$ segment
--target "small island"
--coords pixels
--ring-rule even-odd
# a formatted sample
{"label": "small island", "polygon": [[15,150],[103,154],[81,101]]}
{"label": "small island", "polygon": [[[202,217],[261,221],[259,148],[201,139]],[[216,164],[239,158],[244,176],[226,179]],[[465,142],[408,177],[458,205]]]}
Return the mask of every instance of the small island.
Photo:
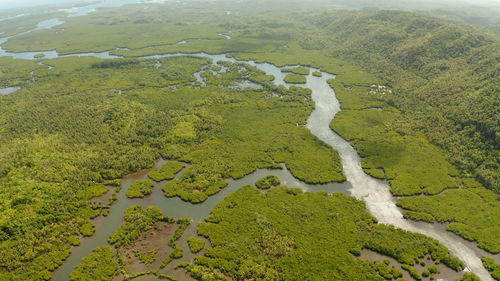
{"label": "small island", "polygon": [[293,67],[291,68],[284,68],[280,70],[284,73],[287,72],[288,72],[301,75],[309,75],[310,71],[310,69],[305,67]]}
{"label": "small island", "polygon": [[165,180],[170,180],[174,178],[176,174],[180,172],[185,166],[185,164],[180,162],[170,161],[164,165],[160,168],[152,171],[148,174],[149,177],[155,181],[158,182]]}
{"label": "small island", "polygon": [[145,179],[147,180],[138,180],[133,183],[128,190],[126,194],[128,198],[142,198],[147,195],[150,195],[154,186],[154,183],[150,180]]}
{"label": "small island", "polygon": [[307,82],[307,78],[305,76],[294,74],[289,74],[284,77],[284,82],[288,83],[297,84],[304,84]]}
{"label": "small island", "polygon": [[187,242],[192,253],[197,253],[201,251],[205,246],[205,241],[203,238],[193,237],[195,236],[188,238]]}
{"label": "small island", "polygon": [[278,177],[274,175],[271,175],[267,176],[258,180],[255,185],[256,185],[257,188],[262,189],[268,189],[272,187],[277,186],[280,184],[280,181]]}

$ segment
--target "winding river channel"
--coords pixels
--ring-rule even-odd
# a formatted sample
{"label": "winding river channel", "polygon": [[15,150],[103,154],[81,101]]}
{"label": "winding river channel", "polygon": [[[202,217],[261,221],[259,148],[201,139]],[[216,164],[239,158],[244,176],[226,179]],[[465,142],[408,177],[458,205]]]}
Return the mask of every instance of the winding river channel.
{"label": "winding river channel", "polygon": [[[305,190],[313,191],[324,190],[331,192],[342,192],[356,197],[366,202],[367,209],[381,223],[390,224],[403,229],[424,234],[434,238],[450,249],[451,253],[461,259],[466,265],[469,270],[477,275],[484,281],[494,281],[482,265],[480,258],[487,253],[476,247],[474,243],[469,242],[447,231],[444,225],[413,222],[404,219],[401,211],[395,204],[396,200],[389,191],[389,184],[385,181],[375,179],[364,173],[359,155],[350,144],[330,129],[329,124],[340,110],[340,105],[332,88],[328,85],[327,81],[336,77],[331,74],[322,72],[322,77],[316,77],[309,73],[307,83],[303,86],[311,89],[315,107],[307,122],[307,127],[313,134],[339,152],[347,179],[346,183],[322,185],[308,185],[294,178],[286,168],[282,170],[273,170],[261,169],[239,180],[230,180],[229,185],[219,193],[210,197],[204,203],[195,205],[184,202],[177,198],[166,198],[160,188],[167,182],[161,182],[156,184],[152,195],[142,199],[129,199],[124,195],[134,180],[148,178],[144,173],[125,178],[122,183],[124,189],[118,194],[118,199],[111,208],[109,215],[105,217],[100,216],[93,221],[96,226],[96,233],[91,237],[81,239],[81,245],[72,248],[72,253],[59,269],[53,273],[53,280],[68,280],[72,270],[95,248],[106,244],[108,237],[116,231],[122,222],[123,215],[127,207],[137,204],[144,206],[159,206],[166,215],[178,218],[185,217],[190,218],[193,222],[179,242],[181,247],[187,248],[187,238],[195,232],[197,223],[203,220],[217,203],[230,193],[247,184],[254,184],[256,180],[270,174],[277,175],[283,184],[292,187],[301,187]],[[275,77],[274,84],[290,86],[283,81],[285,75],[280,68],[268,63],[257,63],[253,61],[243,61]],[[46,59],[61,57],[56,51],[42,52],[12,53],[4,50],[0,48],[0,56],[10,56],[20,59],[34,59],[35,54],[44,53]],[[239,62],[233,58],[229,58],[224,55],[211,55],[202,53],[192,55],[211,58],[214,64],[220,61]],[[92,56],[111,59],[119,57],[110,55],[109,51],[101,53],[87,53],[67,55],[65,56]],[[169,274],[181,280],[186,278],[182,272],[167,268]],[[165,54],[142,57],[151,59],[165,57],[180,56],[185,54]],[[36,28],[49,28],[62,22],[54,20],[45,22],[44,26]],[[167,161],[161,160],[156,163],[155,168],[162,166]],[[183,260],[190,260],[193,256],[187,252]],[[5,42],[10,38],[0,38],[0,44]],[[230,41],[230,35],[225,38]],[[315,72],[320,69],[310,69]],[[498,263],[498,254],[496,258]]]}

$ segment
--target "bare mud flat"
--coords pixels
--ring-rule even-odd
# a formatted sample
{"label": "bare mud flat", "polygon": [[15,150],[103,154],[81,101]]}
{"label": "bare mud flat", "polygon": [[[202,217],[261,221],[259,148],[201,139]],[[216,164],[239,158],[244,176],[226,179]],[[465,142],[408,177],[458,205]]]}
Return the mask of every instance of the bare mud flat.
{"label": "bare mud flat", "polygon": [[[125,262],[125,267],[129,276],[142,272],[148,272],[160,269],[160,265],[170,254],[174,249],[168,245],[170,239],[175,232],[177,225],[174,223],[159,222],[154,228],[142,234],[135,242],[135,246],[129,247],[131,248],[121,247],[119,250]],[[155,253],[150,255],[154,257],[154,261],[145,263],[141,261],[139,255],[147,255],[151,253]],[[136,278],[136,280],[158,280],[158,277],[150,274]],[[113,281],[124,280],[125,278],[121,273],[114,276]]]}

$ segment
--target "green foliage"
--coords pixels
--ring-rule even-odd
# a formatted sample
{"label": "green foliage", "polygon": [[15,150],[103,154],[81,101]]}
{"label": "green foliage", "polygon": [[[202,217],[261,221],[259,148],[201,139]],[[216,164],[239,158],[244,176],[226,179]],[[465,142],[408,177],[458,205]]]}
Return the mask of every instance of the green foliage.
{"label": "green foliage", "polygon": [[[338,155],[313,137],[302,127],[313,105],[301,91],[278,92],[284,99],[270,98],[271,90],[236,92],[220,86],[238,80],[232,76],[210,77],[209,89],[186,89],[195,79],[192,74],[208,63],[206,59],[178,58],[159,59],[161,67],[155,68],[157,60],[112,61],[118,67],[92,68],[107,61],[94,58],[64,58],[47,61],[54,69],[28,61],[2,57],[0,61],[0,84],[4,86],[20,85],[25,87],[14,94],[0,98],[0,164],[0,253],[0,276],[4,279],[50,279],[50,274],[68,254],[69,244],[67,237],[77,235],[80,227],[97,214],[87,202],[86,188],[151,166],[158,157],[193,159],[192,173],[165,193],[194,202],[201,202],[225,186],[222,177],[242,177],[258,167],[276,167],[276,162],[285,162],[295,176],[309,182],[343,181]],[[473,177],[493,190],[498,192],[499,181],[498,142],[498,109],[497,40],[473,28],[417,14],[395,11],[334,11],[297,13],[293,5],[274,11],[263,11],[251,5],[226,3],[234,13],[245,11],[241,17],[225,17],[209,3],[198,3],[195,8],[170,1],[146,15],[140,6],[127,5],[114,14],[105,9],[90,16],[69,18],[61,28],[39,30],[9,40],[1,46],[16,51],[57,49],[59,53],[111,50],[119,46],[132,49],[114,51],[127,56],[183,51],[190,52],[230,53],[237,58],[271,62],[280,65],[310,65],[338,75],[332,83],[344,109],[380,108],[392,114],[380,134],[383,147],[364,141],[361,145],[367,159],[363,162],[366,172],[376,177],[395,181],[394,190],[401,194],[437,193],[445,188],[460,186],[462,179],[451,182],[444,160],[449,160],[458,167],[462,177]],[[477,240],[483,248],[497,252],[499,242],[486,230],[495,225],[496,206],[490,195],[480,195],[469,208],[476,214],[458,210],[459,221],[448,228],[469,240]],[[410,219],[451,221],[455,215],[445,209],[452,204],[448,192],[428,198],[424,196],[409,200],[427,200],[404,214]],[[22,17],[22,24],[2,20],[3,36],[25,31],[42,19],[54,18],[54,14]],[[461,199],[471,193],[486,194],[483,187],[464,184],[465,189],[457,190]],[[417,159],[415,176],[405,157],[414,151]],[[227,41],[216,34],[223,28],[231,29],[233,39]],[[266,85],[272,78],[259,73],[250,78]],[[172,44],[185,38],[187,33],[190,37],[214,40],[193,40],[181,45]],[[370,92],[373,84],[384,84],[391,90]],[[222,278],[218,272],[198,268],[200,273]],[[365,122],[361,127],[351,126],[352,130],[366,130],[372,126]],[[426,165],[437,170],[424,174],[420,168]],[[33,69],[36,84],[27,82]],[[427,140],[441,147],[443,152],[428,145]],[[119,96],[112,89],[123,89],[123,95]],[[202,158],[215,159],[203,165]],[[167,87],[178,85],[178,92]],[[356,119],[346,113],[349,121]],[[414,132],[424,132],[425,138]],[[396,158],[401,150],[401,162]],[[368,137],[375,143],[380,139]]]}
{"label": "green foliage", "polygon": [[414,268],[413,267],[406,264],[402,264],[401,267],[410,274],[411,277],[416,280],[422,280],[422,278],[418,271]]}
{"label": "green foliage", "polygon": [[279,257],[284,256],[290,253],[294,249],[295,243],[293,238],[284,235],[280,235],[278,232],[271,228],[267,227],[262,231],[260,239],[258,242],[264,253],[269,256],[275,257]]}
{"label": "green foliage", "polygon": [[294,74],[289,74],[285,76],[283,80],[287,83],[298,84],[304,84],[307,82],[307,78],[302,75]]}
{"label": "green foliage", "polygon": [[210,269],[206,267],[202,266],[198,266],[196,265],[189,268],[189,271],[192,277],[198,280],[215,281],[227,281],[232,280],[225,276],[218,270],[214,269]]}
{"label": "green foliage", "polygon": [[[138,205],[134,205],[126,210],[124,218],[125,221],[115,233],[109,237],[108,242],[116,248],[116,259],[120,267],[120,271],[124,276],[127,281],[144,275],[153,275],[158,276],[158,270],[166,267],[173,259],[177,259],[183,257],[183,249],[176,247],[166,259],[162,255],[166,252],[154,247],[155,243],[148,239],[153,237],[163,230],[163,225],[176,223],[174,219],[163,215],[161,210],[157,207],[152,207],[144,208]],[[132,273],[129,271],[135,271],[133,267],[127,268],[127,263],[134,263],[135,259],[149,270],[145,271]],[[179,225],[188,225],[190,220],[184,219],[178,219]],[[159,264],[159,268],[155,268],[156,264],[155,261],[160,258],[164,258]],[[123,254],[127,254],[127,260],[124,259]],[[178,227],[176,234],[180,231]],[[185,227],[181,229],[181,234]]]}
{"label": "green foliage", "polygon": [[312,74],[313,76],[318,77],[322,77],[322,73],[318,71],[314,71]]}
{"label": "green foliage", "polygon": [[428,143],[425,137],[421,135],[408,135],[404,136],[392,131],[387,131],[386,125],[394,122],[396,114],[391,112],[371,109],[364,110],[345,110],[338,113],[331,125],[334,130],[347,139],[351,141],[362,158],[362,167],[370,174],[383,168],[383,175],[375,176],[390,179],[391,192],[396,195],[436,194],[448,188],[459,187],[450,175],[457,175],[456,169],[446,161],[444,154],[436,147]]}
{"label": "green foliage", "polygon": [[[457,178],[459,172],[448,163],[444,153],[434,145],[430,144],[424,136],[417,134],[408,134],[394,126],[394,123],[399,122],[397,113],[380,98],[375,98],[380,92],[370,93],[373,89],[385,91],[385,95],[391,95],[386,88],[351,85],[348,90],[344,87],[343,76],[329,82],[334,87],[343,107],[349,108],[338,113],[331,125],[333,129],[345,138],[351,141],[362,157],[362,165],[367,173],[377,178],[387,178],[391,185],[391,192],[395,195],[417,195],[422,193],[433,196],[401,197],[397,202],[398,206],[405,209],[403,217],[419,221],[432,222],[452,222],[447,229],[469,240],[478,242],[478,246],[496,254],[500,249],[500,241],[493,233],[500,231],[497,227],[500,223],[495,213],[499,212],[500,206],[494,193],[485,189],[473,179],[467,178]],[[462,184],[465,189],[449,189],[457,187]]]}
{"label": "green foliage", "polygon": [[[200,89],[187,88],[195,78],[191,75],[210,61],[203,58],[185,57],[158,59],[162,66],[156,69],[157,60],[136,60],[137,64],[116,62],[121,66],[101,68],[109,61],[92,57],[80,58],[67,58],[50,60],[51,69],[29,62],[24,68],[22,61],[6,59],[10,77],[6,74],[2,83],[16,77],[24,81],[30,77],[14,75],[16,70],[35,70],[34,77],[38,83],[11,95],[3,97],[0,106],[0,140],[5,144],[0,151],[0,188],[6,191],[0,195],[0,236],[1,240],[0,275],[10,279],[50,278],[50,274],[64,259],[71,244],[66,237],[80,233],[91,236],[94,230],[87,222],[102,210],[93,210],[87,199],[101,192],[89,195],[87,191],[89,186],[116,185],[115,194],[121,187],[116,179],[130,173],[153,167],[153,161],[162,155],[166,158],[183,158],[192,163],[188,177],[181,177],[176,194],[187,201],[202,202],[228,184],[220,178],[231,176],[237,179],[261,167],[276,167],[278,162],[285,162],[294,175],[310,182],[344,181],[339,155],[317,139],[305,128],[295,124],[304,124],[312,108],[310,92],[304,89],[275,89],[283,98],[269,98],[271,90],[237,91],[221,86],[222,83],[238,81],[244,75],[266,83],[273,79],[249,67],[231,65],[232,70],[218,78],[207,79],[211,86]],[[179,85],[179,90],[173,92],[166,86]],[[112,89],[123,89],[123,95],[118,95]],[[118,196],[112,195],[108,203],[113,203]],[[131,243],[130,237],[123,237],[126,244]],[[105,216],[110,209],[104,208],[102,212]],[[260,130],[248,130],[249,126]]]}
{"label": "green foliage", "polygon": [[[444,188],[459,186],[459,180],[455,183],[451,181],[443,161],[451,160],[466,177],[472,175],[494,190],[498,190],[498,146],[495,104],[498,99],[497,78],[495,64],[498,50],[495,46],[496,38],[492,38],[474,29],[412,13],[393,11],[365,11],[331,11],[320,14],[313,12],[304,16],[298,25],[288,19],[284,20],[274,15],[275,23],[263,29],[259,22],[232,25],[232,43],[200,40],[179,46],[169,46],[120,52],[131,55],[181,51],[195,52],[202,50],[218,53],[236,50],[248,52],[235,54],[239,58],[270,62],[280,65],[295,64],[312,65],[338,75],[332,84],[345,109],[381,108],[385,111],[394,112],[394,106],[400,110],[393,121],[387,122],[387,134],[381,134],[381,140],[390,140],[399,135],[413,146],[401,148],[399,141],[390,142],[385,152],[391,149],[404,152],[403,156],[411,155],[414,148],[418,153],[417,168],[436,165],[438,173],[430,175],[420,170],[413,177],[411,163],[402,160],[403,181],[397,181],[393,189],[400,194],[420,194],[424,188],[424,193],[435,194]],[[382,154],[382,159],[374,159],[398,170],[398,155]],[[378,178],[389,178],[390,168],[385,171],[374,165],[365,171]],[[292,34],[301,27],[300,37],[290,36],[282,41],[275,36],[259,36],[265,34]],[[405,216],[430,222],[432,216],[407,212]],[[389,85],[384,91],[372,91],[371,85]],[[428,140],[444,149],[435,154],[435,149],[427,145]],[[455,225],[455,232],[465,236],[464,227]],[[377,153],[376,149],[365,142],[369,153]],[[427,136],[425,140],[413,131],[422,132]],[[359,69],[353,68],[346,60],[359,65]],[[467,224],[468,232],[476,226]],[[374,164],[371,158],[365,165]],[[481,204],[474,208],[481,211]],[[330,56],[325,53],[335,54],[336,58]],[[204,200],[201,195],[195,200]],[[474,221],[472,216],[467,220]]]}
{"label": "green foliage", "polygon": [[115,179],[113,180],[106,180],[105,183],[107,185],[117,187],[115,190],[115,191],[119,192],[118,187],[121,187],[121,179]]}
{"label": "green foliage", "polygon": [[[300,75],[309,75],[310,71],[310,69],[305,67],[295,67],[291,68],[282,68],[281,71],[284,72],[289,72]],[[319,73],[321,73],[320,71]]]}
{"label": "green foliage", "polygon": [[122,246],[128,247],[135,245],[135,241],[142,233],[151,229],[159,221],[173,222],[173,219],[168,217],[163,216],[161,209],[157,207],[149,207],[145,209],[138,205],[127,208],[124,217],[125,222],[120,227],[108,240],[108,242],[118,248]]}
{"label": "green foliage", "polygon": [[[447,248],[442,245],[436,240],[431,239],[421,234],[414,233],[396,229],[392,226],[382,227],[382,225],[378,225],[365,237],[364,246],[369,249],[385,255],[393,257],[401,263],[411,265],[418,263],[418,259],[428,254],[436,263],[443,263],[454,270],[459,271],[464,267],[463,263],[458,259],[450,256]],[[392,237],[389,239],[386,237]]]}
{"label": "green foliage", "polygon": [[185,163],[170,161],[158,169],[153,171],[149,172],[148,176],[155,181],[158,182],[165,180],[170,180],[174,178],[176,174],[182,170],[185,166]]}
{"label": "green foliage", "polygon": [[128,198],[142,198],[147,195],[150,195],[154,186],[154,183],[150,180],[145,179],[147,180],[138,180],[133,183],[128,189],[126,194]]}
{"label": "green foliage", "polygon": [[201,251],[205,246],[205,239],[196,237],[192,237],[188,238],[188,244],[190,249],[192,253],[197,253]]}
{"label": "green foliage", "polygon": [[80,233],[84,236],[92,236],[94,234],[95,230],[95,225],[94,225],[90,222],[86,222],[80,226]]}
{"label": "green foliage", "polygon": [[109,60],[96,63],[92,64],[91,67],[92,68],[119,68],[135,64],[137,64],[140,62],[137,60],[125,59],[123,60]]}
{"label": "green foliage", "polygon": [[[187,34],[192,38],[202,38],[214,40],[229,41],[216,34],[221,30],[216,24],[208,22],[197,22],[197,16],[188,21],[186,14],[173,11],[173,6],[166,10],[164,6],[148,11],[148,16],[134,8],[122,8],[119,13],[112,13],[113,17],[107,12],[105,17],[100,17],[99,22],[91,21],[86,17],[65,18],[65,24],[52,29],[43,29],[26,35],[31,42],[38,42],[36,47],[28,44],[23,40],[14,42],[7,48],[46,50],[52,50],[57,48],[59,52],[65,54],[81,52],[89,48],[95,48],[94,51],[104,51],[114,49],[123,42],[127,41],[135,47],[154,46],[172,44],[185,39]],[[75,36],[74,31],[85,34],[91,31],[95,35],[87,40],[82,40]],[[62,32],[60,28],[73,31],[68,33]],[[137,38],[131,42],[129,38]],[[161,35],[169,34],[168,38]],[[179,8],[183,6],[176,4]]]}
{"label": "green foliage", "polygon": [[482,262],[484,266],[490,273],[493,278],[498,281],[499,279],[500,281],[500,264],[496,264],[494,260],[494,259],[485,256],[483,257],[482,258]]}
{"label": "green foliage", "polygon": [[[8,40],[3,47],[15,51],[56,49],[61,53],[75,53],[83,51],[104,51],[126,46],[131,50],[118,50],[113,53],[129,56],[182,52],[193,53],[202,51],[210,53],[228,53],[239,58],[270,62],[280,65],[311,65],[339,75],[347,73],[356,81],[362,76],[372,76],[370,72],[390,84],[394,94],[383,98],[404,112],[397,127],[406,131],[423,130],[430,141],[444,148],[454,163],[473,174],[483,183],[494,189],[499,185],[497,127],[498,114],[495,109],[495,102],[498,98],[498,75],[496,75],[497,39],[475,28],[415,13],[387,10],[370,9],[350,11],[330,9],[297,14],[296,2],[287,7],[266,5],[266,10],[240,3],[225,3],[232,12],[240,11],[246,15],[228,18],[220,16],[218,8],[207,3],[194,6],[169,3],[149,12],[147,16],[137,7],[122,7],[117,13],[97,12],[95,17],[101,19],[98,25],[91,17],[70,18],[63,26],[65,33],[58,30],[40,30]],[[231,29],[232,40],[224,40],[217,35],[221,28]],[[185,44],[177,45],[173,43],[186,39],[186,33],[191,38],[212,40],[190,40]],[[214,12],[200,14],[199,10]],[[128,38],[141,38],[132,41]],[[356,63],[358,70],[351,65]]]}
{"label": "green foliage", "polygon": [[122,253],[120,251],[116,251],[116,258],[120,267],[124,267],[126,264],[125,259],[123,257]]}
{"label": "green foliage", "polygon": [[[49,61],[56,68],[49,70],[44,66],[33,66],[31,62],[25,66],[22,60],[15,60],[15,64],[2,69],[1,83],[17,79],[16,73],[11,67],[27,71],[27,77],[19,77],[24,81],[29,78],[29,70],[35,70],[33,76],[36,82],[13,95],[3,96],[0,105],[0,138],[3,144],[0,153],[0,189],[4,191],[0,195],[0,250],[3,254],[0,258],[0,279],[24,280],[35,279],[47,280],[54,269],[66,258],[72,243],[67,237],[80,234],[92,235],[94,230],[89,220],[97,216],[101,210],[93,208],[87,199],[105,192],[102,185],[115,185],[117,193],[121,186],[115,179],[152,166],[154,160],[159,158],[161,149],[170,130],[178,120],[167,117],[167,113],[129,98],[109,91],[113,86],[133,89],[141,84],[157,86],[161,83],[191,83],[191,74],[207,63],[207,59],[189,58],[174,58],[162,61],[169,64],[168,70],[156,69],[154,60],[117,68],[97,69],[89,67],[93,64],[104,60],[89,58],[66,58]],[[142,71],[130,71],[139,67]],[[1,64],[6,58],[0,58]]]}
{"label": "green foliage", "polygon": [[343,50],[335,53],[339,56],[356,64],[383,79],[391,86],[393,94],[383,97],[388,102],[404,112],[395,127],[405,132],[423,131],[431,142],[445,149],[452,163],[456,164],[461,170],[468,171],[484,184],[494,190],[499,191],[499,182],[498,142],[496,138],[498,114],[494,106],[499,94],[495,63],[499,50],[495,47],[498,40],[474,28],[459,25],[414,13],[395,11],[366,11],[359,12],[338,12],[326,13],[319,17],[312,12],[307,18],[316,26],[326,30],[333,44]]}
{"label": "green foliage", "polygon": [[162,261],[160,265],[160,269],[161,269],[167,266],[172,260],[172,258],[170,257],[165,258],[163,261]]}
{"label": "green foliage", "polygon": [[480,281],[479,276],[478,278],[475,274],[468,272],[466,272],[462,277],[460,280],[461,281]]}
{"label": "green foliage", "polygon": [[419,212],[408,211],[404,211],[403,213],[403,217],[406,219],[411,219],[417,221],[422,221],[431,223],[435,221],[435,218],[431,215],[427,213]]}
{"label": "green foliage", "polygon": [[178,279],[175,279],[175,278],[165,274],[159,274],[157,275],[159,279],[164,279],[172,281],[176,281]]}
{"label": "green foliage", "polygon": [[[179,179],[169,182],[163,186],[163,190],[168,197],[178,196],[183,200],[195,203],[200,203],[226,186],[227,182],[221,179],[229,177],[237,179],[251,173],[257,168],[273,168],[278,166],[277,162],[284,162],[294,176],[307,182],[314,183],[323,183],[346,180],[341,171],[339,154],[313,136],[305,127],[296,124],[305,124],[308,115],[312,109],[311,105],[310,90],[294,87],[289,90],[283,87],[279,87],[274,90],[284,98],[269,97],[270,93],[266,91],[233,93],[231,97],[222,96],[218,99],[228,99],[221,104],[213,105],[214,111],[221,119],[216,126],[216,139],[207,140],[186,155],[179,157],[181,161],[189,162],[192,164]],[[207,126],[206,122],[202,125],[198,118],[190,117],[190,123],[194,122],[200,126]]]}
{"label": "green foliage", "polygon": [[466,189],[457,189],[447,190],[442,194],[434,196],[418,197],[404,197],[399,199],[397,204],[401,207],[412,211],[404,213],[407,218],[418,219],[421,217],[433,217],[430,221],[447,222],[452,222],[447,226],[449,230],[471,241],[477,241],[479,247],[494,253],[500,252],[500,238],[495,234],[500,232],[500,217],[497,215],[500,211],[500,203],[498,200],[498,195],[491,191],[483,188],[470,188]]}
{"label": "green foliage", "polygon": [[146,264],[146,265],[149,264],[153,263],[156,259],[157,250],[156,249],[152,249],[154,250],[151,250],[146,253],[136,253],[136,257],[138,257],[141,263]]}
{"label": "green foliage", "polygon": [[114,259],[114,255],[112,249],[108,246],[103,246],[96,249],[86,257],[84,259],[80,265],[72,272],[70,276],[70,280],[77,281],[110,280],[115,273],[118,269],[117,263]]}
{"label": "green foliage", "polygon": [[17,60],[11,57],[0,57],[0,88],[4,87],[15,86],[20,86],[26,83],[27,80],[31,79],[29,72],[40,69],[45,68],[45,66],[41,66],[36,63],[36,61],[21,60]]}
{"label": "green foliage", "polygon": [[68,237],[68,241],[72,246],[76,246],[80,245],[80,241],[79,237],[71,236]]}
{"label": "green foliage", "polygon": [[[377,120],[385,122],[392,121],[393,123],[397,116],[396,115],[387,114],[390,112],[397,112],[397,110],[386,101],[386,95],[390,95],[388,88],[383,88],[379,90],[378,85],[379,80],[368,75],[364,76],[361,76],[357,73],[347,73],[337,77],[328,81],[329,85],[334,89],[337,97],[341,103],[341,109],[346,110],[378,109],[380,109],[387,111],[385,119],[380,120],[381,115]],[[363,114],[370,114],[370,112],[366,112]],[[384,124],[378,124],[379,126]]]}
{"label": "green foliage", "polygon": [[185,229],[189,226],[191,222],[190,219],[185,218],[181,218],[177,220],[177,226],[176,230],[174,234],[171,238],[168,245],[175,248],[177,244],[177,240],[181,237],[184,232]]}
{"label": "green foliage", "polygon": [[378,261],[374,261],[372,264],[373,269],[377,271],[379,275],[383,277],[387,280],[397,279],[402,276],[402,272],[396,268],[394,267],[390,268],[388,267],[388,263],[382,263]]}
{"label": "green foliage", "polygon": [[268,176],[267,176],[258,180],[255,184],[256,187],[260,189],[268,189],[274,186],[278,186],[280,183],[280,181],[278,177],[274,175],[270,175]]}
{"label": "green foliage", "polygon": [[179,268],[186,268],[191,264],[188,262],[180,262],[182,263],[178,263],[175,267],[176,269]]}
{"label": "green foliage", "polygon": [[149,274],[149,272],[139,272],[135,273],[131,275],[126,276],[126,280],[131,280],[136,278],[142,276]]}
{"label": "green foliage", "polygon": [[176,248],[175,249],[175,250],[171,252],[169,257],[173,259],[178,259],[182,257],[183,255],[183,248],[178,247]]}
{"label": "green foliage", "polygon": [[117,199],[117,194],[116,189],[108,200],[108,206],[111,206]]}
{"label": "green foliage", "polygon": [[87,199],[89,199],[100,196],[108,192],[108,189],[102,184],[98,184],[100,185],[94,185],[87,188]]}
{"label": "green foliage", "polygon": [[[67,13],[62,11],[55,11],[52,9],[44,9],[44,13],[38,13],[35,11],[40,11],[40,7],[34,7],[31,11],[28,9],[29,13],[25,14],[19,14],[14,17],[10,16],[13,10],[6,11],[10,9],[5,9],[2,13],[2,37],[5,37],[14,35],[31,30],[37,27],[40,22],[47,20],[51,20],[57,18],[62,18],[67,16]],[[58,4],[57,7],[63,9],[72,7],[72,4]],[[56,8],[54,5],[53,8]]]}
{"label": "green foliage", "polygon": [[[330,196],[322,193],[309,193],[291,194],[286,187],[275,188],[264,194],[252,186],[246,186],[229,195],[214,208],[211,213],[198,228],[198,234],[208,238],[212,246],[205,250],[205,256],[198,256],[190,270],[192,276],[201,280],[224,280],[221,271],[229,278],[238,280],[251,279],[284,280],[317,280],[325,278],[333,280],[385,280],[384,276],[400,276],[397,271],[393,271],[382,263],[374,263],[355,257],[351,254],[365,247],[393,257],[402,262],[407,261],[412,263],[422,255],[429,254],[435,259],[461,270],[461,262],[451,257],[447,249],[437,242],[422,235],[408,232],[384,225],[375,225],[375,219],[366,212],[363,202],[339,193]],[[335,251],[327,251],[323,249],[335,249]]]}

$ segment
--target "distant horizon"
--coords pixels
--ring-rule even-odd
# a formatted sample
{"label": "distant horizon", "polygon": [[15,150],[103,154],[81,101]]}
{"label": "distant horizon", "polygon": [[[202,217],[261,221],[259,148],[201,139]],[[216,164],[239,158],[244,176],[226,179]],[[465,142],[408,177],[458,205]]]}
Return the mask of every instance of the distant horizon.
{"label": "distant horizon", "polygon": [[[13,9],[17,9],[32,8],[41,7],[49,5],[53,5],[69,3],[77,3],[88,2],[89,4],[96,3],[106,3],[110,4],[115,3],[115,5],[109,5],[115,7],[116,3],[125,2],[129,2],[132,0],[40,0],[36,1],[32,0],[0,0],[0,11],[3,11]],[[142,0],[135,0],[136,2],[140,2]],[[152,0],[145,0],[150,1]],[[32,3],[35,2],[35,4]]]}
{"label": "distant horizon", "polygon": [[[74,2],[91,2],[98,1],[96,2],[117,1],[121,0],[0,0],[0,10],[3,10],[15,8],[26,8],[47,5]],[[451,3],[472,5],[481,6],[500,6],[500,0],[432,0],[428,2],[433,2],[437,4],[442,3]],[[374,5],[376,5],[378,1],[374,1]],[[418,0],[414,1],[418,3]]]}
{"label": "distant horizon", "polygon": [[40,0],[36,1],[32,0],[0,0],[0,10],[3,10],[15,8],[24,8],[40,6],[47,5],[64,3],[71,2],[91,2],[91,0]]}

